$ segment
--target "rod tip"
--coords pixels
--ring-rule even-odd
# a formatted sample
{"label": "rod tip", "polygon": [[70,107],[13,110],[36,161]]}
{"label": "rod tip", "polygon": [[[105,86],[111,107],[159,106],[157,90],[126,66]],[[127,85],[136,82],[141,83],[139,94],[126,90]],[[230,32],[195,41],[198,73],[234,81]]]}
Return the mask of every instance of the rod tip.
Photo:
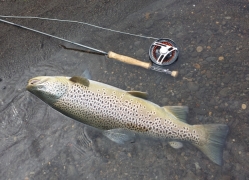
{"label": "rod tip", "polygon": [[171,76],[176,77],[178,76],[178,71],[172,71],[171,74]]}

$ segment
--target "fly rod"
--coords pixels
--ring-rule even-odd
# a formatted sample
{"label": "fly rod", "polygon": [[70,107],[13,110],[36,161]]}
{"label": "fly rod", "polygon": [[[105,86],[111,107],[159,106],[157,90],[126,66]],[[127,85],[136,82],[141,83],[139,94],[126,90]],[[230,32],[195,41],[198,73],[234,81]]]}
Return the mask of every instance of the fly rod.
{"label": "fly rod", "polygon": [[[127,56],[121,55],[117,53],[111,51],[107,52],[84,45],[59,37],[40,31],[8,21],[1,19],[0,18],[0,22],[6,23],[17,27],[38,33],[47,36],[66,42],[88,49],[97,53],[94,54],[103,55],[104,55],[112,59],[128,64],[142,67],[146,69],[152,70],[168,74],[174,77],[177,77],[178,73],[178,71],[171,71],[168,69],[166,69],[159,66],[169,65],[176,61],[178,57],[179,53],[178,47],[176,45],[171,39],[159,39],[152,43],[149,50],[149,55],[152,62],[144,62]],[[68,49],[70,48],[66,48],[62,46],[63,48]]]}

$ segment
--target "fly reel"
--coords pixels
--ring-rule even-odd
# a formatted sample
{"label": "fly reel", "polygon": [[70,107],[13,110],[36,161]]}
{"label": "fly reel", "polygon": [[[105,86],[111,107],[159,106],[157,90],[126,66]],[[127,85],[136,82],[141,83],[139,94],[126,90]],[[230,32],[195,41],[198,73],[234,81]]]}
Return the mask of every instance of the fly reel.
{"label": "fly reel", "polygon": [[150,58],[153,63],[160,66],[169,65],[173,63],[177,60],[179,54],[179,50],[175,43],[170,39],[158,39],[150,46],[149,53]]}

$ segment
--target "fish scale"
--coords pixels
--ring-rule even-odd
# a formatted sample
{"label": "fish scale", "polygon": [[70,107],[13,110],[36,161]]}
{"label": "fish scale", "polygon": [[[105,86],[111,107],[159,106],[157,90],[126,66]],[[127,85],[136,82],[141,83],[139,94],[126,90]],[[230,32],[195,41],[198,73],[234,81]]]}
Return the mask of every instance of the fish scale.
{"label": "fish scale", "polygon": [[122,143],[129,140],[132,136],[131,131],[149,136],[158,137],[173,140],[170,145],[175,148],[181,147],[181,142],[186,141],[191,143],[199,149],[215,163],[221,165],[222,163],[222,152],[228,130],[228,126],[224,124],[190,125],[185,122],[187,107],[175,106],[167,106],[161,107],[145,99],[145,93],[134,91],[131,92],[122,90],[112,86],[80,77],[58,77],[42,76],[31,79],[28,84],[27,89],[55,109],[68,116],[76,120],[88,125],[104,130],[103,134],[111,140],[118,143]]}

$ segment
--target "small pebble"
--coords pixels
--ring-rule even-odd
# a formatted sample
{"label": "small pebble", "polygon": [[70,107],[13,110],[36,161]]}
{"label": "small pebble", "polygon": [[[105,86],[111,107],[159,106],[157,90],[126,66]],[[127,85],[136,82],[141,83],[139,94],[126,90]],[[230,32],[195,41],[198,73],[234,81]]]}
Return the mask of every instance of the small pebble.
{"label": "small pebble", "polygon": [[198,46],[196,49],[197,52],[202,52],[203,48],[202,46]]}
{"label": "small pebble", "polygon": [[200,65],[197,63],[195,63],[194,66],[196,69],[200,69]]}
{"label": "small pebble", "polygon": [[246,109],[247,105],[246,107],[246,104],[242,104],[241,108],[242,106],[242,109]]}
{"label": "small pebble", "polygon": [[198,162],[193,163],[195,164],[196,170],[200,170],[201,168]]}
{"label": "small pebble", "polygon": [[222,57],[221,55],[218,59],[220,60],[218,61],[223,61],[224,59],[223,55]]}

